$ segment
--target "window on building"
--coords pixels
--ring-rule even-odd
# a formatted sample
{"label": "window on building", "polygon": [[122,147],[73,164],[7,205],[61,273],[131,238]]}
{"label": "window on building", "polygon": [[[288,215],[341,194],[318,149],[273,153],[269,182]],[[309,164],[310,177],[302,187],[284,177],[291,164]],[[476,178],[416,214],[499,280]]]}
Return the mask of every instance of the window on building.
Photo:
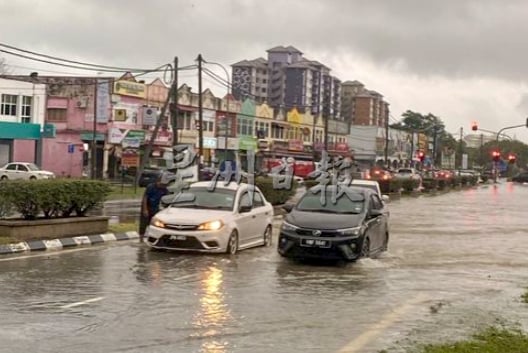
{"label": "window on building", "polygon": [[271,130],[272,134],[272,138],[277,139],[284,139],[285,132],[284,134],[284,128],[281,126],[276,125],[272,125]]}
{"label": "window on building", "polygon": [[192,118],[190,114],[185,114],[184,119],[184,127],[183,125],[184,130],[191,130],[192,124]]}
{"label": "window on building", "polygon": [[257,121],[256,123],[255,121],[255,136],[262,139],[270,137],[269,136],[269,123],[265,122],[261,122]]}
{"label": "window on building", "polygon": [[266,93],[267,89],[264,87],[262,87],[261,90],[262,93]]}
{"label": "window on building", "polygon": [[237,127],[237,134],[240,135],[248,135],[252,136],[253,134],[253,122],[251,119],[243,118],[238,118],[237,121],[238,122]]}
{"label": "window on building", "polygon": [[17,101],[18,95],[2,94],[1,96],[0,111],[0,115],[11,116],[16,116],[17,114]]}
{"label": "window on building", "polygon": [[24,123],[29,123],[31,122],[32,102],[32,97],[28,96],[24,96],[22,97],[21,116],[21,122]]}
{"label": "window on building", "polygon": [[49,122],[66,122],[67,120],[67,110],[62,108],[48,108],[47,111],[47,116],[46,120]]}

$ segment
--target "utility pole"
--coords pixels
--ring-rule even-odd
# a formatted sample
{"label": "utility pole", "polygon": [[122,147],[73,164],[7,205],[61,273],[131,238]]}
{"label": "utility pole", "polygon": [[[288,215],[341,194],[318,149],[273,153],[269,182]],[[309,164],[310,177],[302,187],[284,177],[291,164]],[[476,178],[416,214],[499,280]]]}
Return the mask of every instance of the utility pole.
{"label": "utility pole", "polygon": [[[203,117],[202,84],[202,65],[203,59],[201,54],[199,54],[197,59],[198,61],[198,88],[199,92],[198,94],[199,116],[199,157],[198,161],[200,167],[202,161],[203,155]],[[201,173],[198,173],[198,180],[201,181]],[[227,140],[225,143],[227,144]]]}
{"label": "utility pole", "polygon": [[[166,99],[156,123],[154,130],[152,134],[149,142],[145,150],[143,157],[142,156],[141,161],[136,177],[136,186],[143,171],[147,162],[150,158],[150,154],[151,154],[154,142],[156,138],[161,125],[161,121],[165,116],[172,96],[175,90],[177,91],[177,87],[175,85],[174,79]],[[174,72],[175,78],[177,74],[177,71]]]}
{"label": "utility pole", "polygon": [[459,156],[460,154],[459,168],[462,169],[463,163],[463,127],[460,128],[459,146]]}
{"label": "utility pole", "polygon": [[171,112],[172,118],[173,141],[173,146],[176,146],[178,143],[178,58],[177,55],[174,59],[174,78],[173,85],[176,89],[172,89],[172,96],[173,108]]}
{"label": "utility pole", "polygon": [[434,125],[433,130],[433,146],[432,161],[432,165],[435,166],[436,166],[436,162],[437,146],[437,127],[438,126]]}
{"label": "utility pole", "polygon": [[323,111],[324,127],[324,151],[328,152],[328,128],[329,118],[327,113],[326,115]]}
{"label": "utility pole", "polygon": [[96,147],[97,119],[97,103],[98,85],[98,81],[99,80],[95,79],[94,88],[94,101],[93,108],[94,106],[93,123],[93,131],[91,151],[91,165],[92,169],[91,173],[92,175],[92,179],[96,179],[96,156],[97,154]]}
{"label": "utility pole", "polygon": [[410,158],[410,167],[413,167],[414,165],[414,132],[415,131],[411,130],[411,146],[409,160]]}
{"label": "utility pole", "polygon": [[389,167],[388,158],[389,140],[389,120],[387,115],[385,122],[385,149],[384,154],[385,164],[387,168]]}

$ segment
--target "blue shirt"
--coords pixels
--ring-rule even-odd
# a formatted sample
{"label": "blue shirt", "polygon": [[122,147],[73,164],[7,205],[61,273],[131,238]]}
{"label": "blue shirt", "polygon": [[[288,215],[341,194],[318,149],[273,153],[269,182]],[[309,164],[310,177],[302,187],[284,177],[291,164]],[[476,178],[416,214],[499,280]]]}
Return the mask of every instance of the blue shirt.
{"label": "blue shirt", "polygon": [[160,187],[153,183],[148,185],[145,191],[145,196],[147,199],[147,203],[148,211],[149,215],[153,215],[159,211],[159,205],[162,197],[169,193],[167,187]]}

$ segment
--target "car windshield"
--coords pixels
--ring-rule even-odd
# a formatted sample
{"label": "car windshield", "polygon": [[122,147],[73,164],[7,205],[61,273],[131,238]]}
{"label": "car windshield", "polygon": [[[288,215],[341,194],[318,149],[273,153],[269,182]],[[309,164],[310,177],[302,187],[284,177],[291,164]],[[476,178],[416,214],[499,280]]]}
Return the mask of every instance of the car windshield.
{"label": "car windshield", "polygon": [[184,208],[212,209],[225,210],[233,210],[234,203],[236,192],[236,190],[217,188],[215,188],[213,192],[206,188],[189,188],[175,195],[174,198],[170,198],[169,200],[171,207]]}
{"label": "car windshield", "polygon": [[405,174],[403,173],[411,174],[412,172],[412,170],[410,169],[400,169],[399,168],[398,173]]}
{"label": "car windshield", "polygon": [[307,192],[301,199],[295,208],[300,211],[329,213],[346,214],[358,214],[363,212],[364,208],[365,200],[363,195],[359,193],[347,191],[340,195],[334,203],[332,199],[332,192],[327,191],[325,195],[325,202],[322,202],[321,197],[321,192],[317,193]]}
{"label": "car windshield", "polygon": [[41,169],[38,166],[32,163],[29,163],[25,165],[27,166],[29,170],[34,171],[38,171]]}

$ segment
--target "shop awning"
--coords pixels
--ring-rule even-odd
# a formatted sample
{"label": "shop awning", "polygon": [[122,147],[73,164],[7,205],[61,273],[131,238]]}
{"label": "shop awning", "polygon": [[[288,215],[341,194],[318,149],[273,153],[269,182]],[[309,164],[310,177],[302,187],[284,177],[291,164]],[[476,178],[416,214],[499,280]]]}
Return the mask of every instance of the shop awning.
{"label": "shop awning", "polygon": [[0,139],[30,139],[35,140],[41,138],[41,128],[40,124],[25,123],[5,122],[0,122]]}

